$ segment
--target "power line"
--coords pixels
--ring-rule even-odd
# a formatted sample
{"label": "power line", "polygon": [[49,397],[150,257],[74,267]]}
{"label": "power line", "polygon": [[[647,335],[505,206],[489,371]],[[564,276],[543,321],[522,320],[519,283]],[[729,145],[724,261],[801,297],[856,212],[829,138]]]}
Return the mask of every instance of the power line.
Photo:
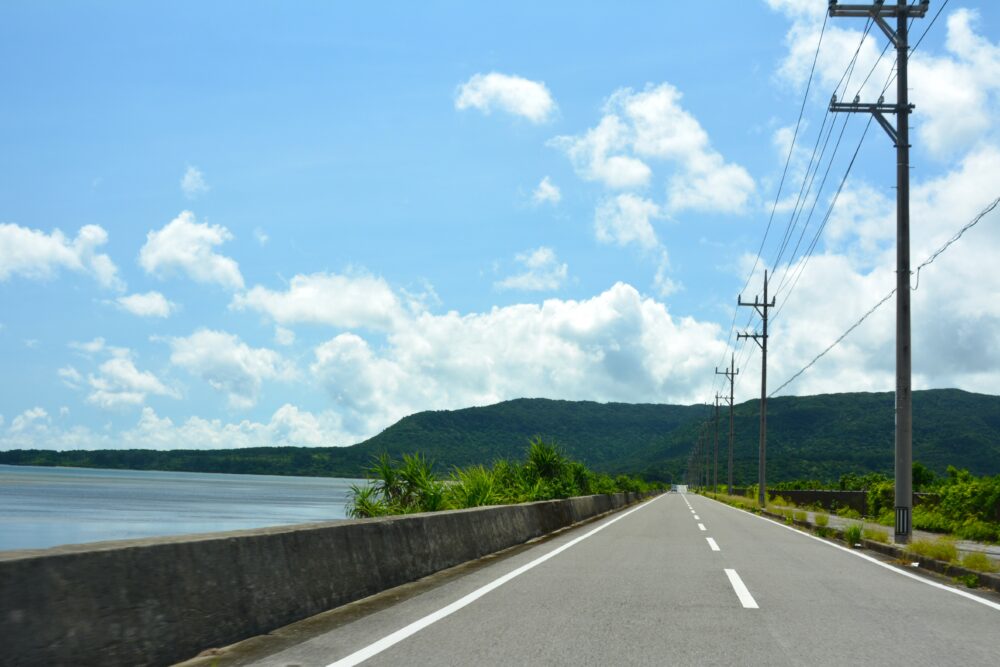
{"label": "power line", "polygon": [[[788,301],[808,263],[833,212],[848,177],[851,171],[869,130],[871,126],[872,118],[870,117],[852,157],[828,208],[826,213],[799,264],[793,281],[783,299],[783,303],[774,314],[774,318],[778,317],[784,306]],[[776,292],[776,294],[780,292],[781,284]]]}
{"label": "power line", "polygon": [[[872,314],[895,294],[898,289],[894,288],[886,295],[831,344],[768,396],[772,397],[785,387],[794,381],[843,340]],[[974,226],[984,217],[1000,205],[1000,196],[982,210],[968,223],[917,267],[916,273],[917,277],[917,285],[912,288],[914,290],[918,289],[920,271],[935,261],[938,257],[963,236],[965,232]]]}
{"label": "power line", "polygon": [[[824,15],[824,18],[803,96],[797,121],[789,147],[775,199],[763,237],[755,258],[753,266],[748,275],[741,292],[747,288],[760,260],[775,214],[794,150],[795,146],[815,72],[819,54],[825,33],[828,16]],[[734,310],[733,318],[727,336],[726,347],[721,358],[720,363],[724,360],[725,352],[730,350],[738,310]]]}
{"label": "power line", "polygon": [[927,26],[914,46],[910,50],[911,55],[916,50],[945,8],[950,0],[944,0],[932,19]]}
{"label": "power line", "polygon": [[770,230],[774,217],[793,152],[796,138],[797,138],[815,71],[828,17],[825,14],[813,60],[795,128],[786,159],[774,202],[765,231],[752,268],[740,292],[746,289],[756,269]]}

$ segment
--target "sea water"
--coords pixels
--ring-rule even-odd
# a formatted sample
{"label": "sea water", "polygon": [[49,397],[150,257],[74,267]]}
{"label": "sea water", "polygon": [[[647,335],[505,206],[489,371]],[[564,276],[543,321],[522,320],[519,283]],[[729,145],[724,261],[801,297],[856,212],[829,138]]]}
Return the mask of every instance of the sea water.
{"label": "sea water", "polygon": [[29,549],[97,541],[209,532],[344,519],[351,486],[361,480],[332,478],[40,467],[0,465],[0,550]]}

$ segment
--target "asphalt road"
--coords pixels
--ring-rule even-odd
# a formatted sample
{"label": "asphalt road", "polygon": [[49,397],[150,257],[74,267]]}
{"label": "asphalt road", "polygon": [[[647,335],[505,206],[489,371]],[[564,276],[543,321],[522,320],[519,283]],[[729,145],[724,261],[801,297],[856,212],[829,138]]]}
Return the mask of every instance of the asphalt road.
{"label": "asphalt road", "polygon": [[262,659],[245,654],[240,663],[271,666],[382,665],[821,665],[868,664],[891,665],[1000,664],[1000,603],[987,599],[985,604],[958,588],[936,586],[785,527],[695,495],[667,494],[627,511],[578,528],[434,586],[397,603],[384,605]]}

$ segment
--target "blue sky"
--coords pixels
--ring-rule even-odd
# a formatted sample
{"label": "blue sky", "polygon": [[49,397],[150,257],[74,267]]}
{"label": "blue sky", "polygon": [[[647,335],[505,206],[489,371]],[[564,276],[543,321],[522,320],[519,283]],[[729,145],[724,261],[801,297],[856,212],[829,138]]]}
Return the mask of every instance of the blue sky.
{"label": "blue sky", "polygon": [[[738,401],[759,391],[757,354],[731,337],[737,292],[759,290],[764,265],[774,269],[781,310],[772,329],[769,375],[775,388],[819,353],[894,286],[894,150],[877,125],[861,140],[867,118],[826,118],[826,105],[857,50],[848,98],[873,71],[862,97],[876,97],[893,68],[877,28],[863,39],[864,19],[823,19],[826,0],[730,0],[709,13],[695,3],[508,3],[491,7],[445,2],[372,5],[337,3],[6,3],[0,10],[0,58],[6,100],[0,107],[0,268],[1,448],[222,447],[268,444],[353,444],[414,411],[481,405],[522,396],[611,401],[692,403],[711,399],[721,386],[713,370],[734,354],[741,369]],[[912,58],[914,261],[923,259],[999,195],[1000,15],[993,2],[950,1]],[[918,388],[950,386],[996,394],[1000,279],[986,271],[1000,247],[995,213],[928,267],[914,296],[914,383]],[[891,302],[781,394],[893,389]],[[801,215],[795,202],[818,137],[830,122],[846,123],[838,153],[826,152]],[[796,282],[805,247],[777,258],[782,235],[794,219],[807,245],[828,209],[831,217]],[[820,33],[823,41],[795,144],[791,142]],[[916,40],[940,7],[937,1],[912,29]],[[836,201],[835,192],[859,143],[858,158]],[[788,176],[778,198],[778,183],[789,154]],[[764,262],[750,275],[762,238]],[[742,311],[735,327],[756,323]],[[772,232],[763,237],[777,196]]]}

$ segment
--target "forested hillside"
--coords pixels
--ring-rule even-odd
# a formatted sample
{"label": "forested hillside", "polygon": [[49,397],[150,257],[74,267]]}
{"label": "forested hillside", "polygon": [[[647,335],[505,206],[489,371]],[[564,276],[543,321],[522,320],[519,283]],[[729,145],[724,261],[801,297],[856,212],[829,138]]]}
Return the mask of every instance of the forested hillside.
{"label": "forested hillside", "polygon": [[[221,450],[113,450],[53,452],[40,450],[0,452],[0,463],[244,473],[361,476],[374,453],[385,451],[398,458],[404,453],[421,452],[434,461],[438,470],[523,456],[529,437],[536,435],[558,442],[570,456],[599,471],[635,473],[666,481],[681,480],[692,446],[713,409],[703,405],[686,406],[581,402],[540,399],[518,399],[484,407],[418,413],[405,418],[369,440],[350,447],[282,447]],[[894,418],[892,393],[852,393],[770,399],[768,403],[768,468],[770,481],[807,478],[836,480],[844,472],[892,471]],[[914,391],[914,458],[940,473],[951,464],[979,475],[1000,474],[1000,397],[950,390]],[[735,406],[735,482],[752,482],[757,476],[758,400]],[[728,409],[720,409],[720,480],[724,475]]]}

